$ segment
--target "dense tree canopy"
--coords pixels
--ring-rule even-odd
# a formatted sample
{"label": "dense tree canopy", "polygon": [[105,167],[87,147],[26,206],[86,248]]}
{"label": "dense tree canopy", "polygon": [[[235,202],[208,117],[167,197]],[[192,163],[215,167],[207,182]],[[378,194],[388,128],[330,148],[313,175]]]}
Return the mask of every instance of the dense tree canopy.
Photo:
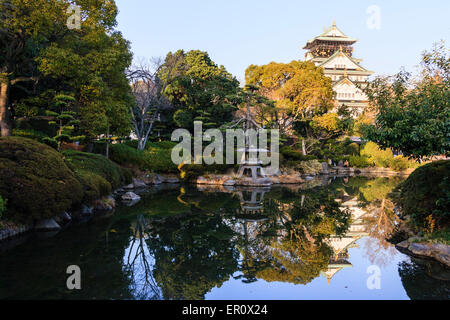
{"label": "dense tree canopy", "polygon": [[259,93],[268,98],[276,101],[276,108],[275,119],[279,128],[284,131],[294,122],[300,120],[310,119],[315,116],[323,114],[332,109],[334,95],[331,84],[331,79],[325,76],[322,69],[316,67],[310,62],[293,61],[287,64],[273,62],[263,66],[250,65],[246,71],[246,84],[259,87]]}
{"label": "dense tree canopy", "polygon": [[378,110],[374,126],[366,126],[365,131],[366,137],[384,148],[391,148],[413,158],[422,159],[433,155],[448,154],[450,149],[450,122],[449,59],[447,50],[441,46],[436,46],[431,53],[424,52],[422,63],[424,67],[420,79],[416,81],[411,80],[410,75],[403,71],[392,77],[378,78],[371,83],[367,89],[368,96],[371,102]]}
{"label": "dense tree canopy", "polygon": [[[230,122],[233,118],[233,114],[237,109],[236,95],[240,92],[239,83],[231,74],[227,72],[223,66],[219,66],[214,63],[206,52],[195,50],[187,52],[180,50],[174,53],[168,53],[166,60],[167,64],[171,66],[172,61],[177,60],[177,66],[175,71],[171,73],[171,78],[167,87],[165,93],[169,100],[173,104],[173,108],[168,114],[169,121],[173,119],[175,126],[193,130],[193,121],[202,121],[204,128],[213,127],[218,127],[227,122]],[[168,71],[162,68],[160,78],[164,80],[168,77]],[[174,60],[174,56],[179,57]]]}
{"label": "dense tree canopy", "polygon": [[[0,49],[1,90],[0,99],[0,123],[2,127],[2,135],[11,135],[13,117],[43,115],[53,99],[59,94],[73,95],[76,100],[76,111],[81,117],[81,128],[88,137],[93,137],[101,133],[111,132],[128,133],[130,128],[128,106],[132,101],[128,84],[124,72],[131,62],[132,57],[128,43],[115,28],[117,11],[114,1],[100,0],[59,1],[55,0],[45,1],[1,0],[2,16],[0,22],[0,38],[2,45]],[[73,3],[81,7],[81,29],[69,29],[66,24],[71,13],[67,13],[67,7]]]}

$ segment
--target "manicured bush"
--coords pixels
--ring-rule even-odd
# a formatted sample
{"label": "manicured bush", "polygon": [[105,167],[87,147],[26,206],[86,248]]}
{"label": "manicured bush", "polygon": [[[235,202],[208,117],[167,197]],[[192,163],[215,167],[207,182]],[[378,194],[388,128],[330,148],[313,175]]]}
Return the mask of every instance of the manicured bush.
{"label": "manicured bush", "polygon": [[82,152],[71,150],[67,150],[63,152],[67,165],[75,172],[86,171],[94,173],[100,176],[109,182],[114,190],[115,189],[123,185],[131,183],[131,173],[127,170],[119,166],[110,160],[101,155]]}
{"label": "manicured bush", "polygon": [[83,199],[83,203],[89,203],[93,201],[101,198],[110,194],[111,194],[111,184],[105,179],[99,175],[93,172],[85,170],[75,170],[75,174],[78,179],[82,185],[84,194]]}
{"label": "manicured bush", "polygon": [[408,159],[402,156],[396,156],[390,163],[390,168],[394,170],[395,171],[399,171],[397,172],[403,171],[409,168],[410,164]]}
{"label": "manicured bush", "polygon": [[382,150],[378,147],[378,145],[373,142],[367,142],[364,146],[361,151],[361,156],[364,156],[368,158],[370,165],[373,165],[377,167],[382,167],[387,168],[390,164],[393,159],[393,154],[391,150],[390,149]]}
{"label": "manicured bush", "polygon": [[322,164],[316,159],[312,160],[304,161],[289,161],[283,166],[286,168],[298,170],[300,172],[304,174],[317,174],[322,171]]}
{"label": "manicured bush", "polygon": [[45,133],[37,131],[30,129],[14,129],[13,132],[13,136],[15,136],[32,139],[38,141],[42,143],[44,138],[48,138],[48,134],[47,136]]}
{"label": "manicured bush", "polygon": [[189,181],[208,174],[223,174],[234,167],[233,165],[221,164],[214,164],[210,165],[202,164],[183,164],[178,167],[181,172],[181,178],[184,180]]}
{"label": "manicured bush", "polygon": [[351,167],[361,168],[365,168],[370,166],[370,163],[368,158],[364,156],[350,156],[349,159],[349,163]]}
{"label": "manicured bush", "polygon": [[53,125],[49,125],[49,117],[41,116],[37,116],[30,118],[20,118],[16,120],[16,129],[18,130],[33,131],[42,133],[46,136],[54,137],[57,133],[57,126]]}
{"label": "manicured bush", "polygon": [[356,143],[351,143],[347,145],[346,144],[345,150],[345,154],[355,156],[359,155],[359,145]]}
{"label": "manicured bush", "polygon": [[61,154],[55,150],[45,145],[30,139],[18,137],[1,137],[0,142],[0,194],[8,200],[8,210],[5,214],[6,218],[14,221],[23,222],[49,218],[61,213],[70,208],[74,204],[82,201],[83,193],[82,187],[72,171],[66,165]]}
{"label": "manicured bush", "polygon": [[306,156],[300,151],[290,148],[292,147],[285,146],[281,148],[280,149],[280,160],[287,161],[305,161],[316,160],[317,158],[316,156],[312,155],[306,155]]}
{"label": "manicured bush", "polygon": [[172,150],[170,149],[160,149],[153,148],[145,151],[145,169],[151,171],[159,173],[178,173],[178,169],[176,164],[174,164],[171,158]]}
{"label": "manicured bush", "polygon": [[126,144],[115,144],[110,146],[110,159],[115,162],[121,165],[128,166],[138,167],[140,169],[144,169],[146,164],[145,155],[145,151],[141,151]]}
{"label": "manicured bush", "polygon": [[410,216],[414,225],[419,228],[427,228],[430,216],[435,221],[438,228],[448,228],[450,220],[450,188],[450,161],[441,161],[433,162],[418,168],[402,183],[397,187],[394,195],[394,199],[401,208],[403,215]]}
{"label": "manicured bush", "polygon": [[148,141],[147,146],[154,148],[166,149],[170,149],[170,150],[174,148],[177,144],[176,142],[168,141],[163,141],[159,142],[149,142]]}

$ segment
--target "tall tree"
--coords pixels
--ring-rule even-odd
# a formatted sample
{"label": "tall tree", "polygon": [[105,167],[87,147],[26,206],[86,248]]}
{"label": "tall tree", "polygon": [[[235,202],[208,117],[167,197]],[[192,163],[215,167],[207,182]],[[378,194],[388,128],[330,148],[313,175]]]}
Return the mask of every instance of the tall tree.
{"label": "tall tree", "polygon": [[246,83],[250,85],[256,85],[259,89],[259,93],[268,98],[276,101],[276,121],[279,128],[283,133],[287,133],[294,122],[302,120],[310,119],[315,116],[323,114],[330,110],[334,106],[333,101],[334,95],[331,84],[331,80],[323,74],[323,70],[316,67],[310,62],[293,61],[287,64],[272,62],[266,65],[259,66],[253,65],[249,66],[246,71]]}
{"label": "tall tree", "polygon": [[0,113],[0,119],[1,135],[6,136],[11,135],[12,125],[12,116],[10,100],[11,87],[17,86],[23,82],[32,81],[36,81],[38,76],[35,59],[37,52],[52,39],[59,38],[67,27],[65,25],[65,10],[67,6],[61,1],[54,0],[42,1],[0,0]]}
{"label": "tall tree", "polygon": [[[0,22],[1,41],[5,44],[0,47],[1,90],[0,99],[0,123],[3,135],[11,135],[12,119],[16,106],[26,104],[28,100],[32,102],[39,101],[43,112],[58,92],[67,92],[75,97],[77,109],[81,116],[81,127],[89,138],[106,132],[109,128],[118,132],[129,131],[128,104],[132,102],[130,90],[124,71],[130,64],[132,57],[128,42],[115,30],[117,9],[114,1],[106,0],[48,0],[25,1],[21,0],[0,0],[3,16]],[[82,22],[80,29],[68,29],[67,23],[71,13],[67,13],[67,7],[72,4],[80,5]],[[11,92],[16,92],[19,83],[26,80],[37,80],[25,99],[16,94],[11,97]],[[27,86],[22,86],[24,90],[31,88]]]}
{"label": "tall tree", "polygon": [[449,154],[450,146],[450,109],[449,64],[448,50],[441,46],[436,46],[431,53],[425,52],[422,59],[423,71],[419,80],[413,81],[409,73],[402,71],[394,76],[378,78],[371,82],[366,91],[371,102],[378,111],[374,125],[365,126],[364,130],[366,138],[375,142],[383,148],[390,148],[402,153],[406,156],[421,160],[434,155]]}
{"label": "tall tree", "polygon": [[[143,151],[155,124],[160,117],[163,111],[168,109],[172,106],[164,94],[170,80],[173,78],[180,56],[167,57],[165,63],[158,59],[153,61],[153,67],[143,63],[127,71],[127,76],[131,84],[132,92],[136,101],[130,108],[130,113],[132,118],[133,130],[137,137],[138,141],[138,149]],[[166,73],[163,80],[160,76],[163,69]]]}
{"label": "tall tree", "polygon": [[[177,57],[177,63],[174,75],[168,82],[168,85],[164,92],[167,97],[174,107],[173,112],[169,115],[174,121],[176,126],[192,130],[193,128],[193,121],[203,121],[203,128],[219,127],[223,124],[231,121],[233,117],[233,113],[237,110],[237,102],[236,95],[240,92],[239,83],[223,66],[219,66],[214,63],[206,52],[195,50],[187,52],[180,50],[174,53],[169,53],[166,58],[166,63]],[[166,79],[169,74],[168,70],[162,69],[160,74],[161,79]]]}

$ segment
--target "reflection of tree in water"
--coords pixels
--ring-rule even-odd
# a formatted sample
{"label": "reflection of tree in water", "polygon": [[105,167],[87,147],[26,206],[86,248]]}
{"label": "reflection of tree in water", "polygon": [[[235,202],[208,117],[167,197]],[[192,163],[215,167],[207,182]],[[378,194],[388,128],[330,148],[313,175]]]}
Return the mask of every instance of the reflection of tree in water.
{"label": "reflection of tree in water", "polygon": [[148,238],[147,230],[148,224],[147,220],[143,215],[139,215],[132,228],[134,231],[129,247],[125,253],[124,264],[124,268],[129,276],[133,280],[130,286],[131,291],[137,299],[156,300],[161,300],[161,292],[153,276],[153,266],[151,263],[153,259],[146,241]]}
{"label": "reflection of tree in water", "polygon": [[371,262],[380,266],[387,265],[397,253],[395,247],[387,241],[393,236],[399,219],[395,213],[395,205],[389,197],[390,192],[401,182],[398,178],[377,178],[375,179],[367,180],[365,184],[360,187],[360,200],[363,206],[368,213],[363,219],[366,226],[366,231],[369,236],[366,243],[367,255]]}
{"label": "reflection of tree in water", "polygon": [[[189,214],[185,214],[160,218],[145,219],[140,215],[134,227],[134,235],[125,258],[126,269],[134,280],[131,289],[137,298],[192,299],[203,299],[212,288],[219,287],[232,276],[248,284],[260,278],[270,281],[284,281],[306,284],[316,277],[327,267],[332,252],[324,240],[327,236],[344,232],[349,220],[349,213],[342,212],[332,196],[327,191],[318,189],[301,194],[297,192],[282,192],[266,198],[257,197],[263,204],[257,213],[254,204],[249,208],[246,200],[247,209],[236,207],[236,202],[230,201],[231,195],[214,195],[208,194],[207,201],[197,198],[197,194],[184,194],[182,201],[187,204],[192,203]],[[219,207],[213,207],[213,202],[217,203]]]}
{"label": "reflection of tree in water", "polygon": [[[258,280],[290,282],[296,284],[307,284],[322,273],[329,274],[329,264],[340,267],[348,256],[347,246],[336,251],[330,240],[337,242],[349,232],[354,236],[369,233],[375,241],[369,244],[369,258],[379,264],[390,257],[392,246],[384,240],[395,228],[395,216],[392,203],[386,196],[397,182],[390,184],[389,180],[350,179],[346,181],[339,180],[326,188],[317,187],[307,190],[290,190],[283,188],[275,188],[268,191],[248,190],[233,198],[231,193],[209,192],[205,194],[184,190],[179,197],[183,202],[185,214],[155,218],[145,222],[142,239],[135,239],[135,246],[144,248],[127,250],[128,255],[139,254],[136,261],[145,258],[153,262],[137,263],[143,266],[136,269],[141,277],[133,289],[142,288],[141,292],[151,292],[152,298],[179,299],[203,299],[212,288],[219,287],[231,277],[250,283]],[[352,221],[350,209],[357,209],[364,214],[364,230],[360,230],[362,222]],[[131,267],[134,260],[130,258],[128,263]],[[382,256],[386,251],[389,256]],[[133,274],[133,267],[128,268]]]}
{"label": "reflection of tree in water", "polygon": [[[449,284],[450,274],[449,270],[433,261],[423,260],[412,258],[410,263],[405,261],[399,264],[399,273],[404,287],[410,299],[415,300],[437,300],[443,299],[447,300],[450,299],[450,288]],[[429,276],[428,273],[437,274],[441,274],[443,279],[436,279]],[[446,281],[441,281],[445,279]]]}
{"label": "reflection of tree in water", "polygon": [[247,267],[241,269],[244,279],[254,279],[259,278],[269,281],[278,281],[307,284],[320,274],[328,265],[331,255],[331,250],[324,240],[332,234],[340,234],[348,229],[349,214],[340,210],[338,204],[334,199],[334,195],[325,190],[314,189],[301,194],[284,190],[274,192],[264,203],[262,213],[266,218],[258,227],[253,228],[259,230],[258,237],[248,240],[248,233],[244,233],[241,241],[238,245],[241,251],[245,253],[243,267],[252,266],[250,273]]}

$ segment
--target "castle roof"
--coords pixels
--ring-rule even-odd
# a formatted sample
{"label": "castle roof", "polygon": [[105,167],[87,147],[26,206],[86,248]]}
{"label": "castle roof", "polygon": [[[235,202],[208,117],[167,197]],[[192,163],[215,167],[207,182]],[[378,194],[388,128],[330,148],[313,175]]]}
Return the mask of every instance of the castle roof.
{"label": "castle roof", "polygon": [[358,41],[356,38],[351,38],[346,35],[336,26],[335,22],[333,22],[333,25],[328,28],[324,30],[324,32],[320,35],[311,40],[307,41],[307,43],[303,49],[308,50],[314,43],[324,41],[343,42],[341,43],[349,45],[353,44]]}

